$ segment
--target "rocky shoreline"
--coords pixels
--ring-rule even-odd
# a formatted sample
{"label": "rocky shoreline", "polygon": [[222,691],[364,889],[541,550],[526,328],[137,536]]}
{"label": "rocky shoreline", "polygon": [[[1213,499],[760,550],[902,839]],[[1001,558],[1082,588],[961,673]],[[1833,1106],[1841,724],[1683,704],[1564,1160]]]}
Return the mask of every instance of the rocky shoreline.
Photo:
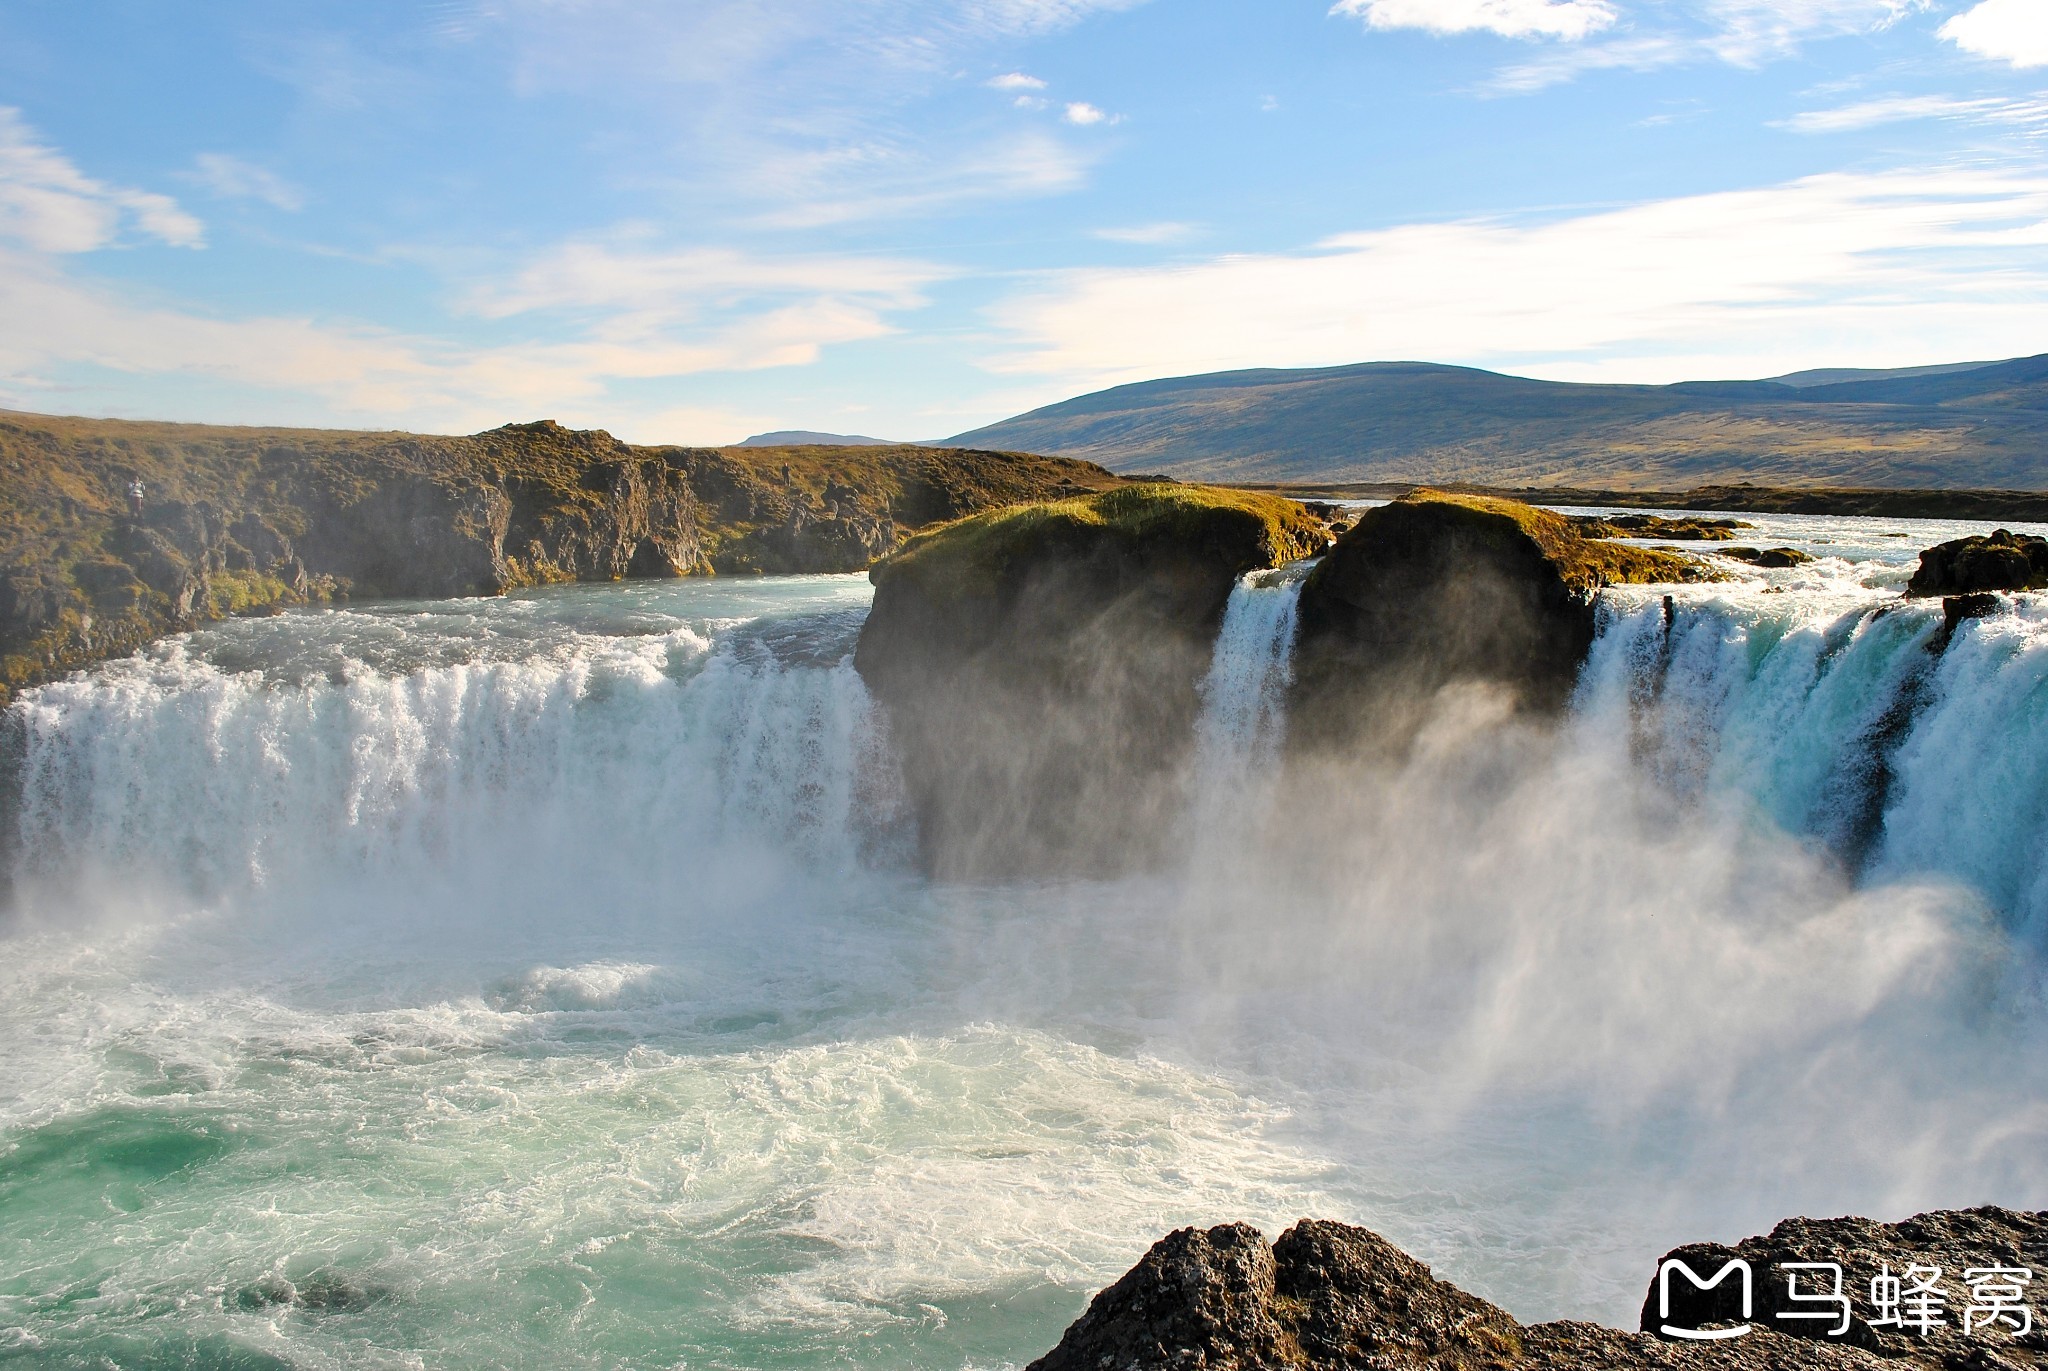
{"label": "rocky shoreline", "polygon": [[1523,1325],[1497,1306],[1434,1276],[1429,1267],[1369,1230],[1331,1221],[1303,1220],[1272,1243],[1248,1224],[1179,1230],[1157,1243],[1130,1272],[1099,1294],[1053,1350],[1032,1363],[1027,1371],[1477,1371],[1481,1368],[1594,1368],[1724,1368],[1735,1371],[1892,1367],[1976,1371],[2048,1366],[2048,1331],[2038,1327],[2034,1273],[2048,1266],[2048,1213],[1988,1208],[1927,1213],[1892,1225],[1859,1218],[1795,1219],[1734,1245],[1693,1244],[1670,1251],[1651,1268],[1640,1327],[1633,1332],[1572,1320]]}

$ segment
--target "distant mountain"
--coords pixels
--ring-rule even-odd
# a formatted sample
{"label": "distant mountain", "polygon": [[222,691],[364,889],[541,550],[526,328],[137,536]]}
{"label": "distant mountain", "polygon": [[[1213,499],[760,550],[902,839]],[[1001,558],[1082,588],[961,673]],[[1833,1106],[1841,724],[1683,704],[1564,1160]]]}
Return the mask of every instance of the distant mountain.
{"label": "distant mountain", "polygon": [[899,441],[856,435],[846,435],[812,431],[791,430],[768,432],[751,436],[734,445],[741,447],[785,446],[900,446]]}
{"label": "distant mountain", "polygon": [[2048,354],[2009,361],[1875,371],[1807,372],[1774,380],[1685,382],[1664,386],[1559,383],[1429,363],[1391,362],[1318,369],[1238,371],[1129,384],[1056,404],[949,439],[952,444],[1083,458],[1123,471],[1155,471],[1187,478],[1233,482],[1465,481],[1500,486],[1571,485],[1612,489],[1682,489],[1711,483],[2048,490]]}
{"label": "distant mountain", "polygon": [[1850,381],[1921,376],[1966,371],[1997,364],[1994,360],[1887,369],[1859,368],[1826,368],[1801,371],[1767,379],[1785,385],[1796,387],[1820,386]]}

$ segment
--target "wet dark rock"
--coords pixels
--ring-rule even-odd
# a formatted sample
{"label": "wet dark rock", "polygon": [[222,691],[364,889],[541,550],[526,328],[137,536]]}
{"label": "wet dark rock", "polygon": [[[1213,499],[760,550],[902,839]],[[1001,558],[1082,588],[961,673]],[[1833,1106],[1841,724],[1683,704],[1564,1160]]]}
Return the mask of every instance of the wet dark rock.
{"label": "wet dark rock", "polygon": [[1751,524],[1737,519],[1693,516],[1675,518],[1650,514],[1622,514],[1598,516],[1567,516],[1584,536],[1598,538],[1660,539],[1679,541],[1723,541],[1733,538],[1738,530],[1753,528]]}
{"label": "wet dark rock", "polygon": [[1919,566],[1908,585],[1907,594],[1916,596],[1955,595],[1977,592],[2048,589],[2048,539],[1999,529],[1989,535],[1968,537],[1936,545],[1921,552]]}
{"label": "wet dark rock", "polygon": [[1485,1368],[1689,1368],[1740,1371],[1878,1367],[1885,1364],[1867,1351],[1796,1340],[1765,1328],[1733,1341],[1693,1346],[1570,1320],[1524,1327],[1501,1308],[1435,1277],[1428,1267],[1366,1229],[1331,1222],[1303,1220],[1272,1245],[1246,1224],[1177,1231],[1161,1241],[1125,1276],[1098,1295],[1052,1351],[1032,1364],[1029,1371],[1475,1371]]}
{"label": "wet dark rock", "polygon": [[1715,549],[1721,555],[1766,569],[1781,569],[1801,565],[1814,560],[1811,555],[1789,547],[1761,549],[1744,546]]}
{"label": "wet dark rock", "polygon": [[1541,712],[1562,708],[1595,637],[1594,595],[1603,584],[1710,579],[1702,563],[1680,554],[1588,538],[1561,515],[1513,501],[1424,490],[1365,513],[1324,558],[1302,588],[1289,724],[1289,743],[1297,749],[1359,743],[1397,747],[1411,735],[1436,692],[1453,683],[1476,680],[1510,691],[1525,708]]}
{"label": "wet dark rock", "polygon": [[917,537],[871,572],[877,591],[856,650],[855,665],[886,709],[928,870],[946,879],[1108,873],[1152,862],[1179,811],[1200,702],[1198,692],[1231,588],[1239,574],[1301,558],[1320,545],[1321,525],[1289,500],[1208,488],[1148,483],[1127,485],[1091,498],[1022,506],[984,515]]}
{"label": "wet dark rock", "polygon": [[1945,623],[1938,644],[1945,648],[1957,628],[1968,620],[1986,617],[1998,611],[2001,601],[1996,593],[1981,592],[1956,596],[1945,597],[1942,602]]}

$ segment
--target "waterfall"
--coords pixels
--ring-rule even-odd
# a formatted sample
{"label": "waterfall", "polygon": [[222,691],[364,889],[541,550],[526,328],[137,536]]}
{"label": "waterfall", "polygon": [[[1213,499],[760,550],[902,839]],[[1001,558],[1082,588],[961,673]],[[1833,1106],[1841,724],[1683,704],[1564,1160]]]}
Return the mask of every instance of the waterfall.
{"label": "waterfall", "polygon": [[849,663],[783,663],[735,633],[715,639],[686,629],[651,638],[586,638],[541,654],[386,671],[363,666],[301,679],[226,668],[179,646],[29,692],[14,710],[19,803],[12,843],[17,896],[63,904],[62,890],[90,877],[212,901],[260,894],[463,879],[512,899],[590,890],[593,873],[630,871],[635,889],[699,889],[715,872],[761,858],[847,868],[894,814],[890,772],[865,689]]}
{"label": "waterfall", "polygon": [[1279,747],[1284,738],[1286,694],[1292,679],[1292,660],[1301,576],[1284,571],[1248,573],[1231,591],[1206,678],[1201,687],[1202,710],[1197,725],[1191,810],[1188,822],[1193,852],[1212,850],[1212,841],[1242,824],[1246,815],[1262,813],[1275,779]]}
{"label": "waterfall", "polygon": [[1580,686],[1577,708],[1583,727],[1628,741],[1639,768],[1682,797],[1713,805],[1750,807],[1762,818],[1829,849],[1868,879],[1947,877],[1975,890],[2018,931],[2038,938],[2048,930],[2048,603],[2026,596],[1996,616],[1962,623],[1943,651],[1939,604],[1816,596],[1700,596],[1683,602],[1667,627],[1658,597],[1611,590],[1602,602],[1602,628]]}

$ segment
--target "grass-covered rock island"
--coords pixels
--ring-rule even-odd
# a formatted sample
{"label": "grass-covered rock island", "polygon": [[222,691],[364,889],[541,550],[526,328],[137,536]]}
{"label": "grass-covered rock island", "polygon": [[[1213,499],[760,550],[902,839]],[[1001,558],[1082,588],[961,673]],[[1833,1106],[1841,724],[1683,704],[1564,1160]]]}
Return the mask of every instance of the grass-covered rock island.
{"label": "grass-covered rock island", "polygon": [[929,869],[947,876],[988,876],[1124,869],[1151,861],[1178,811],[1203,679],[1232,586],[1244,572],[1283,565],[1321,551],[1328,539],[1325,522],[1295,501],[1226,489],[1151,483],[982,514],[915,537],[872,570],[876,599],[859,641],[856,665],[889,714]]}

